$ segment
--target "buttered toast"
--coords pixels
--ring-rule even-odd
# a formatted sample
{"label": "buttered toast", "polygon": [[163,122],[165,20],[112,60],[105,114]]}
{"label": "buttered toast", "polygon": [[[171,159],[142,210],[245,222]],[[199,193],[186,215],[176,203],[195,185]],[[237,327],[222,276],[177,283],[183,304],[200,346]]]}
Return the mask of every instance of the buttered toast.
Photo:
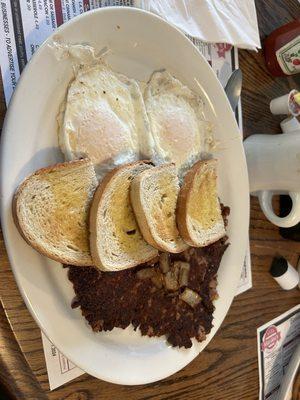
{"label": "buttered toast", "polygon": [[176,172],[176,168],[174,164],[167,164],[149,169],[142,172],[132,180],[130,193],[132,206],[140,229],[145,240],[151,245],[159,250],[167,252],[176,253],[184,251],[188,246],[181,238],[178,231],[176,223],[176,208],[177,198],[179,191],[179,181]]}
{"label": "buttered toast", "polygon": [[154,167],[148,162],[139,161],[116,168],[108,174],[100,184],[95,193],[92,203],[90,214],[90,242],[91,252],[94,264],[103,271],[117,271],[133,267],[150,260],[158,255],[158,251],[147,243],[143,238],[137,223],[130,201],[130,185],[133,179],[139,174],[146,170]]}
{"label": "buttered toast", "polygon": [[190,246],[199,247],[203,247],[212,243],[225,236],[225,228],[217,192],[217,174],[216,170],[217,164],[217,160],[211,158],[210,160],[198,161],[189,171],[186,175],[178,197],[177,208],[177,222],[179,231],[181,236]]}
{"label": "buttered toast", "polygon": [[88,159],[57,164],[47,168],[40,169],[30,176],[20,185],[15,194],[13,202],[13,217],[20,232],[26,241],[39,252],[54,260],[63,263],[80,266],[87,266],[92,265],[92,261],[89,248],[88,219],[88,213],[93,194],[97,186],[97,181],[93,166]]}

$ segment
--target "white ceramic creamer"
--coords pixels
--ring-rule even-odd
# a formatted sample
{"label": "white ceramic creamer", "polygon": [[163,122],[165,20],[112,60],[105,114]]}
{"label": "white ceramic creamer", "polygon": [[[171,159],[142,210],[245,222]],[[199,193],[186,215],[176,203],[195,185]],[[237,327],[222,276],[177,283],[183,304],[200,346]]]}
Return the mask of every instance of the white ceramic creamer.
{"label": "white ceramic creamer", "polygon": [[[300,124],[296,118],[290,117],[281,122],[282,134],[273,135],[259,134],[250,136],[244,141],[244,145],[247,161],[249,177],[250,191],[252,195],[257,195],[262,209],[267,218],[276,225],[282,227],[290,227],[295,225],[300,222]],[[291,197],[293,204],[291,212],[285,217],[279,217],[274,213],[272,205],[272,198],[274,194],[287,194]]]}

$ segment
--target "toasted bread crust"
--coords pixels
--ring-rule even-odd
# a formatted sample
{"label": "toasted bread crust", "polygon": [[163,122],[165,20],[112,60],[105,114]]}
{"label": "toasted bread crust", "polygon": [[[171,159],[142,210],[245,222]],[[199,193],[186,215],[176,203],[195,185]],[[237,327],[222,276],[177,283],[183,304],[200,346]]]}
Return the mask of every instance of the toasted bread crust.
{"label": "toasted bread crust", "polygon": [[[201,160],[195,163],[191,169],[189,170],[184,178],[184,181],[179,193],[176,212],[178,228],[181,236],[185,242],[194,247],[199,247],[198,243],[194,241],[190,234],[189,229],[187,218],[187,208],[190,198],[195,178],[200,168],[203,168],[209,164],[213,164],[217,161],[214,159],[209,160]],[[221,234],[217,239],[208,240],[205,245],[205,246],[209,245],[225,235]]]}
{"label": "toasted bread crust", "polygon": [[[30,234],[27,230],[26,223],[23,223],[22,218],[20,214],[18,205],[22,200],[22,195],[28,184],[33,177],[38,176],[44,175],[50,172],[55,171],[63,170],[67,167],[73,167],[77,165],[80,166],[80,165],[84,166],[90,164],[90,160],[86,159],[71,161],[67,162],[59,163],[49,167],[42,168],[38,170],[26,178],[20,185],[17,189],[14,195],[12,203],[12,214],[14,222],[19,232],[24,239],[27,243],[41,254],[55,261],[65,264],[70,264],[70,257],[65,257],[63,256],[59,257],[46,250],[44,246],[42,246],[37,242],[33,239],[30,238]],[[80,262],[76,260],[72,260],[72,265],[79,266],[89,266],[93,265],[91,256],[89,256],[83,258]]]}
{"label": "toasted bread crust", "polygon": [[[188,246],[184,246],[175,248],[170,246],[162,240],[158,242],[153,235],[142,203],[141,189],[141,185],[143,178],[142,174],[135,178],[131,184],[131,188],[130,195],[131,201],[138,224],[144,238],[150,245],[156,248],[161,251],[166,252],[178,253],[184,251]],[[156,171],[163,171],[167,167],[175,165],[170,163],[155,167]],[[149,174],[152,173],[150,169]]]}
{"label": "toasted bread crust", "polygon": [[[100,257],[97,244],[98,242],[97,221],[98,215],[98,211],[102,206],[104,199],[104,193],[108,190],[110,186],[114,184],[114,179],[121,173],[127,169],[134,166],[145,164],[153,164],[147,160],[145,161],[139,161],[130,163],[116,168],[109,172],[102,181],[99,185],[94,194],[90,210],[89,224],[90,234],[90,248],[92,257],[94,264],[100,269],[104,271],[111,271],[111,269],[107,269],[103,264]],[[155,257],[155,253],[146,257],[140,259],[139,264],[141,264],[149,261]],[[126,269],[136,266],[136,262],[133,262],[127,266]]]}
{"label": "toasted bread crust", "polygon": [[154,239],[151,233],[146,216],[143,210],[141,199],[140,187],[141,185],[141,177],[138,176],[131,184],[130,196],[135,215],[138,223],[139,228],[143,236],[147,243],[148,243],[159,250],[164,251]]}
{"label": "toasted bread crust", "polygon": [[[169,251],[164,248],[157,242],[155,240],[151,232],[146,215],[143,210],[141,198],[141,188],[140,190],[141,182],[141,177],[138,176],[136,181],[131,183],[131,201],[138,224],[143,236],[147,243],[148,243],[155,248],[162,251]],[[134,190],[134,195],[133,193]]]}
{"label": "toasted bread crust", "polygon": [[183,240],[191,246],[195,246],[194,240],[191,240],[189,233],[187,219],[187,204],[189,200],[191,189],[193,186],[194,179],[196,174],[198,170],[198,161],[187,173],[185,177],[181,188],[178,195],[176,211],[177,223],[178,229]]}

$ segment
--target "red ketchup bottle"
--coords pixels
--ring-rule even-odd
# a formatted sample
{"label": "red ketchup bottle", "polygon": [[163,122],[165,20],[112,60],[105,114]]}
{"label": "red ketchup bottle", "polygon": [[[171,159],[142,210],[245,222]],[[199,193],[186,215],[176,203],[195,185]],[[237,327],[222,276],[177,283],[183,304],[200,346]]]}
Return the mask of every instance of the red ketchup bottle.
{"label": "red ketchup bottle", "polygon": [[300,17],[275,30],[265,39],[264,46],[265,58],[267,67],[270,73],[275,76],[282,76],[300,73]]}

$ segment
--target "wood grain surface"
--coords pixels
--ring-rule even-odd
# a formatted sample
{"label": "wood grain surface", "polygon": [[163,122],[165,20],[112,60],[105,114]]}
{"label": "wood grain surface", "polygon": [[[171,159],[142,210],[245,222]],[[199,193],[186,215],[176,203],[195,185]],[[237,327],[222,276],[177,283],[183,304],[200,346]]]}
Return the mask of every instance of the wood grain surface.
{"label": "wood grain surface", "polygon": [[[8,261],[2,236],[0,236],[0,295],[3,306],[0,310],[0,399],[41,399],[89,400],[94,399],[139,399],[144,400],[157,399],[174,400],[178,399],[227,400],[254,400],[258,398],[258,376],[256,330],[259,326],[299,303],[299,291],[295,289],[287,292],[282,291],[268,273],[273,255],[280,254],[287,258],[291,264],[295,265],[300,254],[300,243],[282,239],[277,228],[265,219],[256,199],[251,198],[250,238],[253,273],[253,289],[235,298],[230,310],[220,330],[204,351],[188,366],[176,374],[158,383],[134,387],[118,386],[101,381],[85,375],[50,393],[48,383],[40,333],[39,329],[26,308],[18,290]],[[242,98],[245,136],[256,133],[278,133],[280,118],[273,118],[269,111],[269,103],[271,99],[285,93],[291,88],[299,84],[299,78],[272,78],[265,69],[262,52],[240,51],[240,63],[244,76]],[[275,28],[300,15],[298,0],[256,0],[258,19],[262,38]],[[1,99],[1,120],[3,121],[5,110],[3,93]]]}

